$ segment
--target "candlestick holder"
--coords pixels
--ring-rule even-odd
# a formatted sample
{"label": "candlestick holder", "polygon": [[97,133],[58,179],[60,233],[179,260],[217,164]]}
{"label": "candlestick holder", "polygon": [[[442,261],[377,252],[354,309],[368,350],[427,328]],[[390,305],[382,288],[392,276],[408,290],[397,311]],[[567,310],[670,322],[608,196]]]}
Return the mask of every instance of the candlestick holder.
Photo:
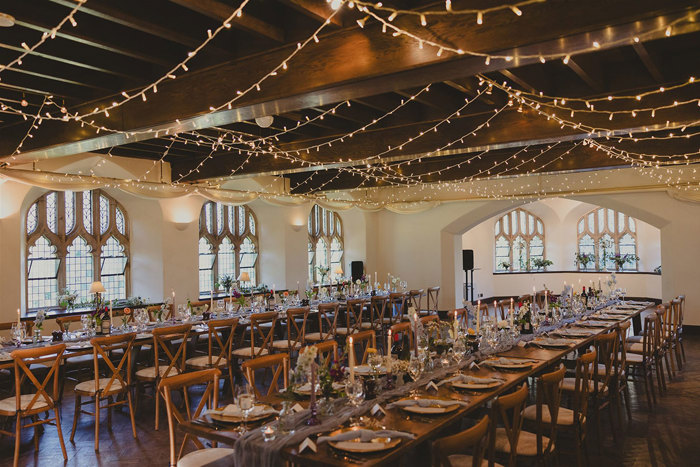
{"label": "candlestick holder", "polygon": [[310,403],[309,408],[310,412],[310,416],[306,421],[306,425],[309,426],[315,426],[320,424],[321,423],[317,416],[317,405],[315,400],[311,402]]}

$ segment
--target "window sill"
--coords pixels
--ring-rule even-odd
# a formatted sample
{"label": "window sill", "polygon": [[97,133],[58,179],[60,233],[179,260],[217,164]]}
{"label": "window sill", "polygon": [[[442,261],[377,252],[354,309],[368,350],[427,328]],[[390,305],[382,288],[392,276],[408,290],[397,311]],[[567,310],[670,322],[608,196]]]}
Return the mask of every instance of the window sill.
{"label": "window sill", "polygon": [[[38,311],[42,309],[46,310],[45,319],[54,319],[60,317],[75,315],[80,315],[92,312],[96,308],[92,307],[86,307],[76,308],[69,311],[66,309],[59,307],[51,307],[47,308],[41,308],[31,309],[22,315],[22,319],[34,319]],[[112,311],[121,311],[125,308],[146,308],[155,305],[160,305],[163,303],[150,303],[148,304],[143,304],[137,307],[132,307],[124,306],[114,307]]]}
{"label": "window sill", "polygon": [[626,274],[649,275],[656,275],[660,276],[662,274],[651,271],[616,271],[594,270],[559,270],[555,271],[549,270],[533,270],[531,271],[494,271],[492,275],[512,275],[535,274],[555,274],[566,273],[589,274],[595,274],[599,275],[604,274],[609,274],[613,272],[617,274]]}

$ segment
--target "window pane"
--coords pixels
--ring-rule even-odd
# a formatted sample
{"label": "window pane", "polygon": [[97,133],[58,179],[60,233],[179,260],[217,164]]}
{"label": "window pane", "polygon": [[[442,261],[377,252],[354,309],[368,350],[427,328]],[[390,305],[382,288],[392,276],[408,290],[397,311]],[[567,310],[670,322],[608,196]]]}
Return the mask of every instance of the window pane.
{"label": "window pane", "polygon": [[[615,263],[611,259],[615,252],[615,245],[611,236],[607,234],[600,237],[599,244],[599,268],[603,269],[607,267],[608,268],[614,270],[615,268]],[[607,261],[604,261],[604,256],[606,257]]]}
{"label": "window pane", "polygon": [[224,206],[220,203],[216,202],[216,222],[217,227],[216,229],[217,235],[221,235],[223,233],[224,227]]}
{"label": "window pane", "polygon": [[315,268],[315,253],[314,246],[310,241],[308,244],[308,279],[310,284],[315,282],[314,276]]}
{"label": "window pane", "polygon": [[[636,246],[634,238],[628,234],[624,234],[620,239],[620,254],[623,255],[627,254],[632,255],[636,255]],[[637,270],[637,260],[623,264],[623,270]]]}
{"label": "window pane", "polygon": [[496,271],[502,271],[507,270],[500,264],[503,262],[510,264],[510,246],[506,238],[500,235],[496,241],[495,255],[496,265]]}
{"label": "window pane", "polygon": [[339,216],[336,215],[336,234],[342,236],[342,232],[341,223]]}
{"label": "window pane", "polygon": [[626,227],[625,222],[625,215],[622,213],[618,213],[618,223],[617,227],[618,227],[617,231],[618,233],[624,231]]}
{"label": "window pane", "polygon": [[78,295],[76,303],[88,301],[91,299],[89,292],[90,286],[94,279],[93,268],[93,258],[91,248],[85,240],[81,237],[77,237],[68,248],[66,259],[66,287],[70,292]]}
{"label": "window pane", "polygon": [[506,235],[508,235],[510,234],[509,223],[509,216],[507,215],[502,218],[503,224],[503,230]]}
{"label": "window pane", "polygon": [[543,254],[544,246],[541,238],[535,235],[530,241],[530,260],[537,258],[543,259]]}
{"label": "window pane", "polygon": [[249,214],[249,230],[252,235],[256,235],[256,231],[255,220],[252,214]]}
{"label": "window pane", "polygon": [[75,194],[71,191],[64,192],[65,204],[65,232],[66,234],[70,233],[73,229],[75,225]]}
{"label": "window pane", "polygon": [[538,220],[537,223],[537,232],[541,235],[545,234],[544,233],[543,224],[542,222]]}
{"label": "window pane", "polygon": [[126,235],[125,220],[124,214],[123,213],[119,207],[116,207],[116,220],[115,218],[117,229],[122,235]]}
{"label": "window pane", "polygon": [[517,213],[518,212],[515,211],[511,212],[511,233],[514,234],[518,233],[518,222]]}
{"label": "window pane", "polygon": [[243,235],[245,231],[246,216],[245,215],[245,209],[243,206],[239,206],[238,209],[238,235]]}
{"label": "window pane", "polygon": [[527,219],[527,215],[524,211],[519,211],[520,215],[520,233],[524,235],[528,234]]}
{"label": "window pane", "polygon": [[258,254],[254,243],[250,238],[246,237],[241,245],[240,254],[240,273],[247,272],[250,276],[250,281],[252,286],[256,285],[255,265],[256,265]]}
{"label": "window pane", "polygon": [[83,208],[83,225],[85,229],[88,234],[92,234],[92,195],[91,191],[84,191],[82,196]]}
{"label": "window pane", "polygon": [[598,221],[598,232],[601,232],[605,230],[605,210],[601,208],[602,209],[599,209],[597,213]]}
{"label": "window pane", "polygon": [[126,299],[126,279],[124,270],[126,262],[126,256],[124,252],[124,248],[115,237],[110,237],[102,248],[101,261],[101,281],[106,291],[104,295],[105,300]]}
{"label": "window pane", "polygon": [[108,199],[104,196],[100,196],[99,201],[100,234],[105,234],[109,226],[109,203]]}
{"label": "window pane", "polygon": [[47,225],[50,231],[54,233],[58,233],[57,230],[57,192],[52,192],[47,195],[46,200]]}
{"label": "window pane", "polygon": [[610,209],[608,209],[607,212],[607,218],[608,230],[611,232],[616,232],[615,225],[615,216],[614,212]]}
{"label": "window pane", "polygon": [[213,202],[209,202],[205,204],[205,211],[204,215],[205,219],[206,231],[210,234],[214,235],[213,220],[213,215],[212,210]]}
{"label": "window pane", "polygon": [[[57,258],[55,246],[51,245],[47,238],[42,236],[36,240],[35,244],[29,248],[28,263],[28,270],[33,271],[28,281],[28,308],[32,309],[35,308],[57,306],[58,286],[58,282],[56,278],[56,266],[51,267],[48,262],[36,261],[31,261],[46,258]],[[46,270],[35,271],[35,268]],[[32,279],[32,277],[40,277],[37,279]]]}
{"label": "window pane", "polygon": [[199,288],[200,292],[210,292],[213,288],[213,272],[214,256],[212,252],[212,245],[204,238],[200,238],[199,243]]}
{"label": "window pane", "polygon": [[[317,241],[316,247],[316,267],[329,267],[329,261],[326,241],[322,238]],[[320,274],[318,276],[319,280],[321,279]],[[328,278],[326,276],[326,281]]]}
{"label": "window pane", "polygon": [[497,237],[500,233],[500,220],[497,220],[494,227],[494,233]]}
{"label": "window pane", "polygon": [[588,230],[591,232],[596,232],[595,221],[595,213],[590,213],[588,216]]}
{"label": "window pane", "polygon": [[578,225],[578,232],[579,234],[583,233],[584,229],[584,222],[585,221],[581,220]]}
{"label": "window pane", "polygon": [[527,269],[527,244],[522,237],[518,236],[515,240],[513,246],[513,261],[512,270],[517,271],[522,271]]}
{"label": "window pane", "polygon": [[236,279],[235,274],[235,255],[234,246],[230,239],[226,236],[219,247],[218,258],[218,276],[220,281],[225,276],[230,276]]}
{"label": "window pane", "polygon": [[38,208],[37,203],[34,203],[28,211],[27,216],[27,234],[33,233],[37,226],[38,218]]}
{"label": "window pane", "polygon": [[331,270],[330,272],[330,276],[332,280],[336,279],[340,277],[337,273],[336,275],[335,272],[339,267],[342,269],[342,264],[343,248],[341,242],[337,238],[333,238],[331,244],[331,261],[330,266]]}
{"label": "window pane", "polygon": [[636,227],[635,220],[631,217],[628,218],[629,222],[629,228],[631,232],[635,233],[636,231]]}
{"label": "window pane", "polygon": [[534,217],[530,215],[528,217],[528,228],[529,226],[528,234],[532,235],[533,234],[535,230],[534,221]]}
{"label": "window pane", "polygon": [[327,233],[327,213],[325,209],[321,209],[321,234],[326,235]]}

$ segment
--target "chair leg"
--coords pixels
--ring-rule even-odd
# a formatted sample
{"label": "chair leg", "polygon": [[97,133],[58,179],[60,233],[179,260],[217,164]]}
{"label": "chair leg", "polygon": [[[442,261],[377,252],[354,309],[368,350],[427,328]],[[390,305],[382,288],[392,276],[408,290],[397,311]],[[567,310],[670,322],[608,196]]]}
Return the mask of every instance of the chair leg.
{"label": "chair leg", "polygon": [[34,434],[33,436],[34,440],[34,448],[36,452],[39,448],[39,432],[38,427],[39,427],[38,423],[39,419],[37,415],[33,415],[35,416],[32,416],[32,420],[35,424],[33,428]]}
{"label": "chair leg", "polygon": [[679,339],[680,347],[681,347],[682,359],[684,363],[687,361],[686,358],[684,346],[684,341],[681,339]]}
{"label": "chair leg", "polygon": [[680,343],[676,340],[674,347],[674,351],[679,371],[682,370],[683,366],[683,362],[680,350]]}
{"label": "chair leg", "polygon": [[132,431],[134,439],[138,438],[137,437],[135,424],[134,409],[134,405],[132,399],[132,394],[130,389],[127,389],[126,393],[127,395],[128,402],[129,408],[129,412],[132,429]]}
{"label": "chair leg", "polygon": [[99,451],[99,437],[100,415],[100,401],[99,392],[95,396],[95,409],[94,407],[95,413],[95,436],[94,447],[95,451]]}
{"label": "chair leg", "polygon": [[[674,346],[670,341],[667,354],[668,359],[670,359],[671,368],[673,375],[674,379],[677,371],[676,362],[674,358]],[[667,360],[667,366],[669,362]]]}
{"label": "chair leg", "polygon": [[65,462],[67,459],[67,454],[64,441],[63,438],[62,431],[60,423],[60,418],[58,409],[54,406],[54,411],[56,419],[55,420],[59,440],[61,447],[64,460]]}
{"label": "chair leg", "polygon": [[632,417],[631,416],[631,407],[630,400],[629,385],[625,383],[624,390],[624,397],[625,405],[628,421],[631,421]]}
{"label": "chair leg", "polygon": [[21,435],[21,417],[18,413],[16,416],[15,445],[14,456],[14,461],[13,466],[18,467],[18,461],[20,449]]}
{"label": "chair leg", "polygon": [[675,365],[673,365],[673,359],[671,359],[671,366],[669,363],[669,350],[667,349],[664,353],[664,357],[666,369],[668,374],[668,380],[670,383],[675,376]]}
{"label": "chair leg", "polygon": [[74,436],[76,431],[77,425],[81,411],[81,396],[77,394],[75,396],[75,405],[74,418],[71,432],[70,441],[72,444],[74,441]]}
{"label": "chair leg", "polygon": [[155,409],[155,430],[158,431],[159,429],[159,416],[160,408],[159,410],[160,400],[160,394],[158,390],[158,385],[156,381],[156,385],[154,387],[154,397],[156,406]]}
{"label": "chair leg", "polygon": [[110,428],[111,428],[112,420],[112,409],[111,404],[113,403],[113,399],[112,396],[108,396],[107,402],[108,404],[108,409],[107,422]]}

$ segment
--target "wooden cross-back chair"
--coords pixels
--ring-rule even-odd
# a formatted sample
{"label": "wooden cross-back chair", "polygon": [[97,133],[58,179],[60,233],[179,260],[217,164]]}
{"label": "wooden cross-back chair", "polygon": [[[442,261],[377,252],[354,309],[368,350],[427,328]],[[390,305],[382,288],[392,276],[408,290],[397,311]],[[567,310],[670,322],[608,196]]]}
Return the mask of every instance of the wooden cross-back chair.
{"label": "wooden cross-back chair", "polygon": [[660,305],[653,311],[657,318],[655,325],[654,350],[654,364],[659,390],[659,395],[666,391],[666,382],[664,374],[664,363],[663,338],[663,319],[665,310],[663,305]]}
{"label": "wooden cross-back chair", "polygon": [[517,298],[516,303],[522,303],[529,302],[532,307],[533,301],[533,296],[530,294],[523,294],[525,295],[521,295]]}
{"label": "wooden cross-back chair", "polygon": [[308,342],[320,342],[335,339],[336,335],[337,322],[339,314],[339,303],[335,302],[331,303],[325,303],[319,304],[317,313],[318,319],[318,332],[308,333],[305,334],[305,340]]}
{"label": "wooden cross-back chair", "polygon": [[58,325],[61,332],[66,332],[66,323],[69,327],[74,323],[80,323],[82,315],[72,315],[70,316],[57,317],[55,320]]}
{"label": "wooden cross-back chair", "polygon": [[675,321],[673,301],[668,303],[663,303],[659,308],[661,318],[660,339],[659,351],[663,357],[668,375],[669,381],[675,377],[676,368],[674,358],[671,354],[673,345]]}
{"label": "wooden cross-back chair", "polygon": [[317,348],[317,358],[320,368],[330,368],[333,362],[338,360],[338,345],[337,341],[333,340],[328,340],[330,341],[319,342],[312,345]]}
{"label": "wooden cross-back chair", "polygon": [[534,296],[534,302],[537,306],[539,310],[543,310],[545,306],[545,296],[549,294],[549,292],[544,290],[540,290],[542,291],[537,291]]}
{"label": "wooden cross-back chair", "polygon": [[[136,335],[135,333],[92,338],[90,342],[93,347],[93,379],[82,382],[75,386],[75,409],[70,441],[73,442],[80,414],[84,413],[95,417],[95,436],[94,445],[95,451],[99,451],[100,410],[108,409],[108,423],[111,427],[111,416],[112,408],[116,406],[128,405],[133,437],[137,437],[135,425],[134,412],[131,389],[131,353]],[[88,412],[81,409],[83,404],[94,404],[94,412]],[[101,407],[101,402],[107,399],[107,405]],[[101,377],[100,368],[102,366],[105,377]],[[125,395],[124,399],[118,401],[118,395]],[[115,366],[114,360],[115,355],[119,356]],[[83,403],[83,397],[90,399]]]}
{"label": "wooden cross-back chair", "polygon": [[425,314],[429,312],[422,310],[422,300],[424,293],[424,289],[415,289],[408,292],[409,306],[411,306],[415,309],[418,314]]}
{"label": "wooden cross-back chair", "polygon": [[593,369],[593,383],[592,400],[596,413],[597,431],[599,436],[601,436],[601,411],[608,407],[612,434],[615,439],[617,439],[617,433],[614,426],[614,405],[618,402],[613,390],[615,377],[619,363],[618,356],[618,331],[615,329],[607,333],[596,336],[594,340],[594,346],[597,356],[597,363]]}
{"label": "wooden cross-back chair", "polygon": [[657,328],[658,317],[654,312],[644,317],[644,327],[642,337],[641,348],[637,347],[640,343],[627,344],[626,361],[627,371],[634,377],[642,377],[644,384],[649,411],[656,402],[656,395],[654,387],[653,369],[655,356]]}
{"label": "wooden cross-back chair", "polygon": [[439,316],[437,315],[427,315],[429,316],[424,316],[419,319],[423,326],[427,325],[430,322],[439,322]]}
{"label": "wooden cross-back chair", "polygon": [[[233,448],[206,448],[198,438],[186,433],[178,451],[177,446],[177,427],[199,417],[207,403],[212,400],[210,409],[216,408],[218,403],[218,392],[220,369],[213,368],[167,377],[160,382],[159,389],[165,399],[168,422],[169,440],[169,463],[170,467],[178,465],[196,466],[201,465],[234,465]],[[187,400],[187,390],[192,386],[206,384],[206,388],[195,410],[191,413],[189,404],[185,405],[186,409],[184,415],[176,406],[172,396],[173,392],[182,390]],[[182,456],[188,442],[193,444],[196,450]]]}
{"label": "wooden cross-back chair", "polygon": [[[535,457],[542,465],[549,465],[548,459],[553,455],[554,451],[559,423],[560,405],[562,393],[562,383],[567,369],[561,364],[557,370],[544,374],[537,378],[536,404],[526,407],[523,412],[524,420],[534,427],[534,434],[528,431],[522,431],[520,437],[518,455],[531,458]],[[535,442],[534,451],[532,447],[533,437]]]}
{"label": "wooden cross-back chair", "polygon": [[[487,303],[480,303],[482,304],[478,304],[476,308],[476,312],[480,314],[480,318],[483,323],[484,318],[490,318],[490,313],[489,308]],[[494,310],[494,318],[495,316],[496,310]]]}
{"label": "wooden cross-back chair", "polygon": [[286,330],[287,338],[279,340],[272,341],[271,345],[274,350],[283,351],[291,355],[294,351],[298,351],[305,343],[305,334],[310,308],[308,307],[288,308],[286,312],[287,317],[286,324]]}
{"label": "wooden cross-back chair", "polygon": [[426,309],[429,314],[438,314],[438,302],[440,287],[436,286],[437,287],[431,287],[427,289],[427,295],[426,297],[427,301],[426,305]]}
{"label": "wooden cross-back chair", "polygon": [[[31,336],[34,324],[34,320],[24,320],[20,322],[22,322],[25,326],[27,336]],[[8,322],[0,323],[0,331],[11,331],[12,327],[17,321]]]}
{"label": "wooden cross-back chair", "polygon": [[[438,439],[432,443],[432,453],[433,461],[432,465],[438,467],[452,467],[456,466],[471,467],[482,467],[487,446],[488,446],[488,440],[490,420],[487,414],[474,425],[468,429],[456,434]],[[467,454],[467,450],[471,451]]]}
{"label": "wooden cross-back chair", "polygon": [[[528,389],[527,383],[523,383],[521,387],[510,394],[499,396],[492,404],[492,414],[491,435],[489,445],[489,458],[490,462],[494,461],[496,452],[507,454],[508,459],[507,466],[512,467],[516,465],[517,454],[520,435],[522,428],[523,420],[522,413],[527,399]],[[502,423],[503,427],[496,428],[499,421]]]}
{"label": "wooden cross-back chair", "polygon": [[685,303],[686,299],[685,295],[680,295],[677,297],[680,302],[678,313],[678,326],[676,331],[677,339],[677,343],[680,348],[681,355],[683,363],[687,362],[686,361],[683,338],[683,327],[685,308]]}
{"label": "wooden cross-back chair", "polygon": [[186,360],[186,366],[195,370],[199,370],[215,368],[228,372],[228,381],[233,388],[233,366],[231,362],[231,350],[238,322],[238,318],[231,318],[229,319],[211,320],[207,322],[208,330],[208,340],[207,344],[208,350],[207,354],[193,357]]}
{"label": "wooden cross-back chair", "polygon": [[[413,342],[414,334],[411,327],[411,323],[407,321],[395,324],[390,328],[392,336],[392,339],[396,339],[397,335],[402,342],[404,341],[404,336],[407,337],[407,343],[409,347],[409,350],[413,349]],[[391,351],[389,349],[387,352]]]}
{"label": "wooden cross-back chair", "polygon": [[289,362],[289,355],[285,353],[278,353],[259,357],[245,361],[242,365],[242,370],[248,384],[252,387],[257,398],[263,397],[255,383],[255,370],[268,369],[272,370],[272,377],[266,396],[270,396],[279,393],[281,389],[279,383],[280,376],[283,381],[283,388],[286,388],[288,384]]}
{"label": "wooden cross-back chair", "polygon": [[[15,437],[14,460],[14,467],[18,467],[19,461],[21,434],[22,428],[33,427],[35,451],[39,449],[39,427],[44,424],[55,423],[64,460],[68,459],[63,439],[58,408],[56,404],[59,388],[59,369],[65,349],[65,343],[44,347],[16,350],[12,352],[15,386],[15,395],[0,401],[0,416],[15,418],[15,432],[0,429],[0,434]],[[33,365],[40,365],[48,367],[48,371],[41,381],[37,377],[29,368]],[[27,380],[31,383],[32,392],[23,394],[22,389]],[[31,422],[23,426],[22,419],[31,418]],[[37,416],[42,413],[48,413],[44,419]],[[51,395],[47,390],[53,390]],[[48,415],[53,411],[53,416]]]}
{"label": "wooden cross-back chair", "polygon": [[466,308],[459,308],[452,311],[448,313],[448,318],[458,320],[459,324],[464,327],[468,327],[468,314]]}
{"label": "wooden cross-back chair", "polygon": [[357,333],[362,331],[363,317],[363,311],[367,302],[363,299],[353,299],[347,301],[345,313],[345,326],[336,328],[336,334],[345,336]]}
{"label": "wooden cross-back chair", "polygon": [[498,310],[497,315],[498,319],[504,320],[508,319],[510,311],[510,303],[511,303],[510,299],[504,299],[497,302],[497,306]]}
{"label": "wooden cross-back chair", "polygon": [[363,323],[366,329],[370,329],[384,337],[387,327],[385,324],[384,319],[387,308],[388,296],[380,296],[379,295],[371,297],[369,310],[370,319],[368,323]]}
{"label": "wooden cross-back chair", "polygon": [[[615,325],[616,330],[617,328],[619,338],[618,347],[618,363],[616,366],[616,372],[614,376],[613,386],[611,390],[616,391],[615,397],[617,398],[618,412],[619,415],[622,400],[624,399],[628,420],[631,420],[631,408],[628,381],[627,368],[627,334],[632,324],[631,319],[627,319]],[[619,416],[619,425],[622,426],[621,416]]]}
{"label": "wooden cross-back chair", "polygon": [[195,307],[202,308],[202,312],[211,312],[211,301],[209,300],[199,300],[201,301],[190,302],[190,303],[193,308]]}
{"label": "wooden cross-back chair", "polygon": [[[592,392],[592,387],[593,367],[596,363],[597,357],[597,352],[593,349],[577,358],[576,363],[575,376],[572,386],[564,385],[564,389],[570,394],[571,404],[572,408],[560,407],[558,423],[560,430],[573,432],[573,436],[576,448],[577,467],[582,467],[588,464],[588,458],[586,446],[589,398]],[[584,456],[586,460],[584,463]]]}
{"label": "wooden cross-back chair", "polygon": [[[161,305],[154,305],[146,307],[146,310],[148,314],[150,321],[156,321],[156,312],[161,309]],[[169,320],[173,317],[175,308],[173,304],[166,304],[165,309],[163,313],[163,320]]]}
{"label": "wooden cross-back chair", "polygon": [[248,326],[249,332],[249,346],[245,346],[232,350],[232,356],[236,358],[245,359],[257,358],[269,354],[271,350],[271,345],[274,339],[274,335],[277,318],[277,312],[274,311],[270,312],[258,313],[250,316],[250,322]]}
{"label": "wooden cross-back chair", "polygon": [[408,316],[404,314],[406,306],[407,293],[390,293],[387,305],[388,306],[386,315],[384,319],[385,324],[390,326],[400,322]]}
{"label": "wooden cross-back chair", "polygon": [[[356,365],[365,364],[369,355],[368,348],[376,348],[376,336],[374,332],[370,330],[353,334],[347,338],[346,343],[347,352],[353,352],[355,359]],[[355,350],[358,345],[363,349],[362,358],[358,360],[357,355]],[[351,347],[349,341],[352,337],[353,342]]]}
{"label": "wooden cross-back chair", "polygon": [[671,301],[671,328],[669,331],[669,350],[672,356],[670,356],[674,371],[676,371],[676,366],[679,372],[683,367],[683,360],[681,350],[679,334],[679,330],[681,327],[681,309],[682,305],[681,299],[677,297]]}
{"label": "wooden cross-back chair", "polygon": [[182,324],[180,325],[156,328],[152,330],[153,342],[154,365],[136,371],[135,375],[137,383],[137,406],[144,386],[148,385],[154,387],[155,411],[155,429],[159,430],[160,401],[161,395],[157,389],[161,379],[169,376],[173,376],[184,372],[186,367],[186,354],[191,324]]}

